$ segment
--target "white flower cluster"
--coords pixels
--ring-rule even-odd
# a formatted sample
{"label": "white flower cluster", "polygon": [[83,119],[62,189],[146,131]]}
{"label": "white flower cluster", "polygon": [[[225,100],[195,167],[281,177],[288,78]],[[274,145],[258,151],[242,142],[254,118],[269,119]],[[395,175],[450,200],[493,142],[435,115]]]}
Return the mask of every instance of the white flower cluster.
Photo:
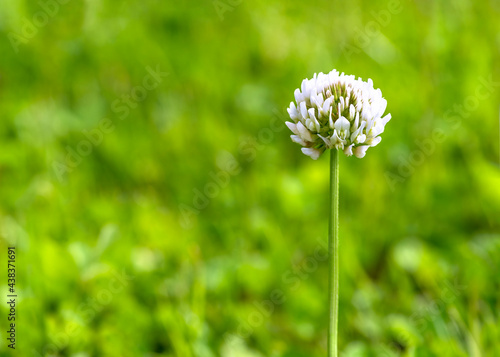
{"label": "white flower cluster", "polygon": [[287,126],[294,133],[291,137],[293,141],[303,146],[302,152],[315,160],[327,149],[342,149],[347,156],[354,155],[359,158],[364,157],[367,149],[376,145],[382,140],[379,135],[383,132],[386,124],[391,118],[390,113],[383,117],[388,102],[382,96],[381,89],[374,89],[372,79],[365,83],[360,77],[356,80],[353,75],[346,75],[334,70],[327,74],[320,73],[312,78],[303,80],[301,88],[294,91],[296,103],[291,102],[288,112],[294,123],[286,122]]}

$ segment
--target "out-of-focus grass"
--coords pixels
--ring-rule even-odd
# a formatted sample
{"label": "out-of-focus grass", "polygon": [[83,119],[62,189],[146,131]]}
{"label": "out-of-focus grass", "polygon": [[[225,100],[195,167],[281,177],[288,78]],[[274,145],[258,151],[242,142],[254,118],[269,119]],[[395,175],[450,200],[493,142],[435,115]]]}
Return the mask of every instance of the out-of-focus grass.
{"label": "out-of-focus grass", "polygon": [[[0,229],[2,252],[10,243],[18,246],[18,356],[171,356],[188,357],[325,356],[327,322],[327,270],[321,254],[327,228],[328,162],[326,156],[315,162],[302,155],[282,123],[293,92],[303,78],[334,69],[373,79],[388,101],[392,117],[380,145],[370,150],[363,160],[341,157],[341,203],[340,348],[343,356],[499,356],[500,175],[498,106],[499,90],[499,2],[387,1],[240,2],[220,1],[222,20],[212,2],[69,2],[57,6],[55,13],[14,51],[11,34],[25,35],[26,23],[42,11],[40,3],[0,1]],[[70,168],[67,155],[107,118],[113,126],[79,163]],[[169,73],[155,88],[146,92],[144,100],[128,102],[127,96],[148,77],[148,67]],[[53,164],[65,164],[69,171],[60,177]],[[8,355],[3,331],[1,355]],[[0,308],[6,325],[7,304]],[[435,141],[436,132],[446,135]]]}

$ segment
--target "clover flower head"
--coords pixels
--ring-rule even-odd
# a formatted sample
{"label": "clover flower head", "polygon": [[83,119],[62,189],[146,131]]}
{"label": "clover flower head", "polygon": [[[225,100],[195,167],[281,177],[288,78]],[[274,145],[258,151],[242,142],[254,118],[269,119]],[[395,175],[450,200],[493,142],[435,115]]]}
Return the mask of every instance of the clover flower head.
{"label": "clover flower head", "polygon": [[342,149],[347,156],[354,155],[359,158],[364,157],[368,148],[375,146],[381,141],[380,134],[384,131],[384,127],[391,118],[390,114],[383,116],[388,102],[382,97],[381,89],[375,89],[371,78],[366,82],[352,75],[340,74],[335,69],[327,74],[314,74],[313,78],[303,80],[300,88],[295,90],[295,103],[291,102],[287,111],[293,122],[286,122],[287,127],[294,133],[291,137],[293,141],[303,146],[302,152],[315,160],[327,149]]}

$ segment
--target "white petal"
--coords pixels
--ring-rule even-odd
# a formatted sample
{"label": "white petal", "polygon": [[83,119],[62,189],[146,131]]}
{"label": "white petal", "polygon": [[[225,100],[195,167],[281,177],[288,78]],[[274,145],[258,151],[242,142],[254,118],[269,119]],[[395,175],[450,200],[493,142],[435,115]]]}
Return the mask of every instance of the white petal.
{"label": "white petal", "polygon": [[303,146],[306,146],[307,144],[300,136],[296,135],[292,135],[290,136],[292,140],[292,141],[299,144]]}
{"label": "white petal", "polygon": [[365,156],[366,152],[366,150],[370,147],[368,146],[359,146],[355,148],[354,149],[354,155],[358,158],[363,158]]}
{"label": "white petal", "polygon": [[[366,123],[367,122],[362,122],[360,126],[357,130],[353,132],[350,138],[351,141],[354,142],[355,142],[356,138],[361,135],[363,130]],[[363,135],[365,138],[366,140],[366,137],[367,136]],[[364,140],[363,141],[364,143]]]}
{"label": "white petal", "polygon": [[381,123],[377,122],[370,132],[371,135],[373,136],[377,136],[382,133],[383,133],[384,129],[384,127]]}
{"label": "white petal", "polygon": [[370,140],[370,146],[373,147],[377,145],[377,144],[381,142],[382,138],[379,136],[376,137]]}
{"label": "white petal", "polygon": [[346,141],[340,138],[336,130],[334,130],[334,132],[332,136],[331,135],[330,140],[332,143],[333,147],[337,148],[338,149],[343,149],[346,142]]}
{"label": "white petal", "polygon": [[300,122],[297,125],[298,135],[305,140],[308,141],[312,142],[313,140],[312,136],[309,130]]}
{"label": "white petal", "polygon": [[356,130],[358,129],[359,125],[359,112],[356,112],[355,121],[354,120],[354,125],[353,129]]}
{"label": "white petal", "polygon": [[306,155],[311,157],[312,159],[317,160],[319,157],[323,152],[323,150],[312,148],[302,148],[301,151]]}
{"label": "white petal", "polygon": [[380,119],[382,124],[385,126],[391,119],[392,118],[391,114],[387,114],[386,116]]}
{"label": "white petal", "polygon": [[336,120],[334,125],[337,132],[348,131],[349,131],[350,127],[350,123],[349,122],[345,117],[341,116],[340,118]]}
{"label": "white petal", "polygon": [[351,119],[355,118],[355,107],[351,104],[349,108],[349,114]]}
{"label": "white petal", "polygon": [[307,112],[306,103],[304,102],[300,102],[300,113],[302,117],[303,119],[304,117],[304,119],[308,117]]}
{"label": "white petal", "polygon": [[309,97],[309,93],[308,95],[309,89],[309,81],[308,79],[304,79],[301,84],[301,91],[304,97]]}
{"label": "white petal", "polygon": [[330,141],[332,144],[332,146],[336,147],[337,144],[342,141],[337,134],[336,130],[334,130],[334,132],[330,137]]}
{"label": "white petal", "polygon": [[333,147],[333,146],[329,138],[328,137],[324,137],[318,134],[317,133],[318,137],[319,137],[323,140],[327,148],[329,148],[329,149]]}
{"label": "white petal", "polygon": [[290,106],[287,110],[287,113],[288,111],[290,117],[292,120],[296,120],[298,117],[298,113],[297,109],[295,105],[296,104],[292,102],[291,101]]}
{"label": "white petal", "polygon": [[344,153],[348,156],[352,156],[353,154],[352,147],[353,149],[353,144],[350,145],[345,147],[344,149]]}
{"label": "white petal", "polygon": [[377,113],[376,115],[377,117],[381,117],[385,111],[387,107],[387,102],[386,100],[382,98],[378,103],[379,104],[377,109]]}
{"label": "white petal", "polygon": [[297,103],[303,102],[304,98],[300,90],[300,89],[297,88],[294,92],[294,96]]}
{"label": "white petal", "polygon": [[311,131],[317,130],[316,129],[315,124],[312,120],[308,118],[305,123],[306,128],[310,130]]}
{"label": "white petal", "polygon": [[309,110],[308,108],[308,113],[310,118],[314,120],[316,118],[315,113],[315,112],[314,108],[310,108]]}
{"label": "white petal", "polygon": [[318,133],[321,129],[321,126],[316,118],[315,113],[315,112],[314,108],[310,108],[308,111],[310,117],[315,126],[315,129]]}
{"label": "white petal", "polygon": [[324,113],[328,113],[329,111],[329,109],[333,99],[331,96],[330,98],[329,98],[324,101],[323,108],[322,108]]}
{"label": "white petal", "polygon": [[316,132],[320,132],[321,130],[321,126],[319,122],[316,118],[314,118],[314,122],[316,127]]}
{"label": "white petal", "polygon": [[318,107],[322,107],[322,106],[324,102],[324,100],[323,93],[319,93],[316,97],[316,102]]}
{"label": "white petal", "polygon": [[361,144],[365,142],[366,140],[366,135],[362,134],[360,135],[359,135],[355,138],[354,142],[357,144]]}
{"label": "white petal", "polygon": [[297,125],[293,123],[289,122],[285,122],[285,123],[287,126],[293,133],[298,135],[299,133],[298,128],[297,130]]}
{"label": "white petal", "polygon": [[371,119],[370,120],[366,120],[366,129],[367,131],[371,130],[374,124],[375,120]]}
{"label": "white petal", "polygon": [[366,106],[364,106],[362,110],[361,115],[364,120],[369,121],[373,119],[373,116],[370,109]]}
{"label": "white petal", "polygon": [[330,108],[329,119],[329,125],[331,129],[334,129],[334,123],[332,117],[332,112],[333,108]]}
{"label": "white petal", "polygon": [[312,98],[317,96],[317,90],[316,81],[314,81],[312,82],[311,83],[309,97]]}

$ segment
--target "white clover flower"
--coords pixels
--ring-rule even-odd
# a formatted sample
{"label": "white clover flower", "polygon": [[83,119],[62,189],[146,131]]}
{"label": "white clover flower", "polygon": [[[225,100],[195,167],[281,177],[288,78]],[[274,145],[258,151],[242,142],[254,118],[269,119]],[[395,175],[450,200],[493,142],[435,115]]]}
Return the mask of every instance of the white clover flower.
{"label": "white clover flower", "polygon": [[374,89],[372,79],[365,82],[360,78],[356,80],[353,75],[346,75],[335,70],[327,74],[320,73],[312,78],[303,80],[301,88],[294,91],[296,104],[292,101],[287,111],[294,122],[286,122],[287,127],[294,133],[291,137],[293,141],[303,146],[302,152],[315,160],[327,149],[342,149],[347,156],[354,155],[359,158],[364,157],[367,149],[377,145],[381,140],[380,134],[384,131],[384,127],[391,118],[390,113],[382,117],[386,109],[387,102],[382,96],[381,89]]}

